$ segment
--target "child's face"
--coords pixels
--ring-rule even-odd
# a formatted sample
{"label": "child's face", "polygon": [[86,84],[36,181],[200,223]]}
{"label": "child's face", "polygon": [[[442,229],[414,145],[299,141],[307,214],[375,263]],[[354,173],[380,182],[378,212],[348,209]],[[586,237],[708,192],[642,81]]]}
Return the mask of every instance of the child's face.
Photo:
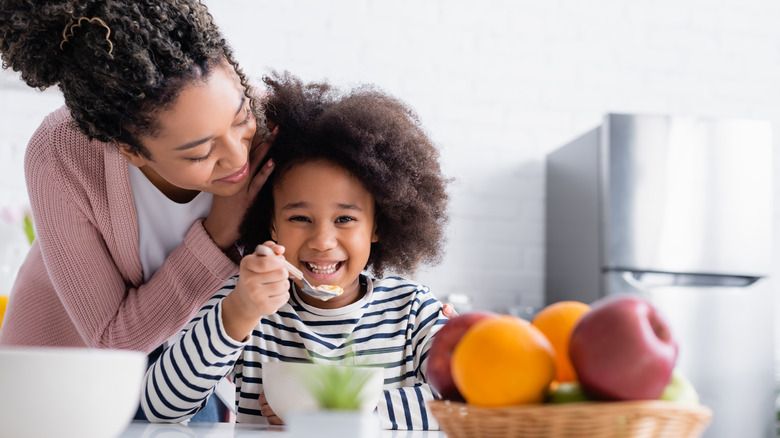
{"label": "child's face", "polygon": [[315,160],[296,165],[287,171],[274,188],[274,214],[271,237],[286,248],[285,256],[288,261],[303,271],[306,278],[314,285],[327,284],[340,286],[344,291],[341,296],[325,301],[303,296],[305,302],[321,308],[338,308],[360,299],[359,275],[367,264],[372,242],[377,242],[373,197],[357,179],[342,167],[325,160]]}

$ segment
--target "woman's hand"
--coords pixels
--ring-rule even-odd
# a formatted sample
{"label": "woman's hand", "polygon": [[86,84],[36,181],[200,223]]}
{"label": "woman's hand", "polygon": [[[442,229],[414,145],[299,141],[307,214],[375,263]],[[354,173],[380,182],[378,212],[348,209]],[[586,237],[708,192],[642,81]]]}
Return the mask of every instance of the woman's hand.
{"label": "woman's hand", "polygon": [[249,159],[250,165],[248,174],[253,176],[249,183],[235,195],[229,196],[214,196],[209,214],[203,223],[204,227],[219,248],[225,250],[229,249],[239,238],[239,225],[246,211],[255,199],[271,173],[273,169],[273,163],[270,159],[261,168],[260,166],[268,152],[278,131],[278,127],[274,127],[267,140],[263,140],[263,136],[258,133],[254,137]]}
{"label": "woman's hand", "polygon": [[222,302],[222,316],[223,324],[228,335],[235,340],[243,340],[247,338],[262,317],[273,314],[289,300],[289,273],[285,265],[284,252],[284,247],[271,241],[258,246],[255,252],[247,255],[240,261],[239,278],[235,288]]}
{"label": "woman's hand", "polygon": [[269,405],[264,393],[261,393],[259,396],[258,401],[260,405],[261,414],[264,416],[271,425],[284,425],[283,421],[275,414]]}

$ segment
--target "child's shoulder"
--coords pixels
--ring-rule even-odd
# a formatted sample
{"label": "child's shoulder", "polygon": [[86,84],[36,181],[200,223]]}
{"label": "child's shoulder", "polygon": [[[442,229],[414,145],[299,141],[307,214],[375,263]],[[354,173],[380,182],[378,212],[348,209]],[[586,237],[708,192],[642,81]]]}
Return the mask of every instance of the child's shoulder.
{"label": "child's shoulder", "polygon": [[401,289],[413,291],[415,290],[428,291],[428,287],[416,281],[396,276],[389,276],[391,277],[375,278],[371,277],[371,283],[372,281],[374,291],[380,290],[384,291],[397,290]]}
{"label": "child's shoulder", "polygon": [[419,299],[424,296],[432,296],[431,292],[428,287],[418,282],[413,280],[395,276],[380,278],[371,278],[373,292],[375,299],[383,296],[400,298],[401,297],[407,297],[410,299]]}
{"label": "child's shoulder", "polygon": [[237,274],[230,277],[223,283],[223,284],[221,288],[224,289],[234,289],[237,283],[239,278],[239,274]]}

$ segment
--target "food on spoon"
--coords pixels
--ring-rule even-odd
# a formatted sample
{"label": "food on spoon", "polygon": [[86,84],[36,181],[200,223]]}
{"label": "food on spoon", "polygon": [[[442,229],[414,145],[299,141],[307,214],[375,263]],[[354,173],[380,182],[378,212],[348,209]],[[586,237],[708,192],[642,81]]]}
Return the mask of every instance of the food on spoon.
{"label": "food on spoon", "polygon": [[343,289],[339,286],[337,285],[333,285],[323,284],[315,287],[315,289],[335,296],[339,296],[343,293]]}

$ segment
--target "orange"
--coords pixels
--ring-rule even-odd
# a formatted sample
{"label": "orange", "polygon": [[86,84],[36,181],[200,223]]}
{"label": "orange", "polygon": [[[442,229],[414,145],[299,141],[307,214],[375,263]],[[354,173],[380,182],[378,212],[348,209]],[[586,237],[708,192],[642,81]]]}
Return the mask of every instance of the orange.
{"label": "orange", "polygon": [[568,351],[570,335],[580,318],[591,309],[588,304],[575,301],[561,301],[552,304],[541,310],[534,318],[532,322],[549,340],[556,352],[556,375],[555,379],[559,382],[572,382],[578,379],[571,363]]}
{"label": "orange", "polygon": [[503,315],[477,322],[466,332],[456,346],[451,361],[452,376],[458,389],[469,404],[486,407],[496,407],[543,402],[546,390],[555,376],[554,349],[544,335],[535,327],[525,320],[512,316]]}
{"label": "orange", "polygon": [[1,328],[4,316],[4,315],[9,297],[6,295],[0,295],[0,326]]}

